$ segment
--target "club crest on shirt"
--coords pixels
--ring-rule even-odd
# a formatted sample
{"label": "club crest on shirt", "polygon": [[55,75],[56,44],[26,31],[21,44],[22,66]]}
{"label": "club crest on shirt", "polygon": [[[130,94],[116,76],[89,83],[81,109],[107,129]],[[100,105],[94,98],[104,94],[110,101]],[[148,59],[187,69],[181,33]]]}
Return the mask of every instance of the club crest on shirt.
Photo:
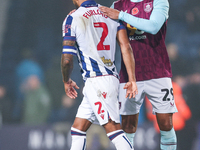
{"label": "club crest on shirt", "polygon": [[144,10],[147,14],[148,13],[152,10],[153,6],[153,3],[151,2],[147,3],[144,3]]}
{"label": "club crest on shirt", "polygon": [[131,14],[134,15],[138,14],[139,10],[137,7],[135,7],[131,10]]}

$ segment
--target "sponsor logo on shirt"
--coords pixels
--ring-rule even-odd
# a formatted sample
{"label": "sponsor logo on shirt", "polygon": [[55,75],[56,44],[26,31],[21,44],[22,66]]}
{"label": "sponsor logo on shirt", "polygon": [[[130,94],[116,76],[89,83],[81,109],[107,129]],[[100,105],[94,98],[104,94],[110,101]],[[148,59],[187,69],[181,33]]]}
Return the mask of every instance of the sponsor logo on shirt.
{"label": "sponsor logo on shirt", "polygon": [[153,3],[151,2],[147,3],[144,3],[144,10],[147,14],[148,13],[152,10],[153,6]]}
{"label": "sponsor logo on shirt", "polygon": [[131,41],[132,40],[142,40],[147,39],[146,35],[143,35],[139,36],[129,36],[129,40]]}
{"label": "sponsor logo on shirt", "polygon": [[134,27],[129,24],[127,24],[127,29],[130,31],[129,36],[131,36],[135,34],[140,35],[144,34],[144,31],[138,29]]}
{"label": "sponsor logo on shirt", "polygon": [[104,55],[102,58],[101,56],[101,59],[106,66],[112,66],[113,64],[113,62],[109,59],[105,59]]}
{"label": "sponsor logo on shirt", "polygon": [[129,36],[134,35],[134,34],[137,29],[137,28],[134,27],[129,24],[127,24],[127,29],[130,30]]}

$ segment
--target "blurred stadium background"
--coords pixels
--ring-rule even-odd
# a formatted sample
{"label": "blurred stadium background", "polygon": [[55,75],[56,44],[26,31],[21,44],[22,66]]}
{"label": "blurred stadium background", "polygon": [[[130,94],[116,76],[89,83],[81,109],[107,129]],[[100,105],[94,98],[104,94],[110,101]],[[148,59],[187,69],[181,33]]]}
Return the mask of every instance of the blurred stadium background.
{"label": "blurred stadium background", "polygon": [[[81,89],[78,91],[79,96],[76,100],[72,100],[65,96],[60,68],[60,60],[62,49],[62,33],[61,29],[63,20],[70,11],[75,8],[71,0],[0,0],[0,150],[65,150],[69,149],[71,140],[69,131],[76,113],[77,108],[81,101],[82,97]],[[181,127],[177,129],[178,145],[178,150],[200,150],[200,50],[200,1],[196,0],[169,0],[170,8],[166,41],[173,72],[173,81],[182,89],[177,94],[185,102],[184,106],[180,105],[179,119],[182,119],[176,125]],[[144,103],[140,113],[139,125],[135,140],[135,150],[159,150],[159,134],[154,127],[154,123],[149,117],[149,107]],[[97,125],[93,125],[89,130],[87,134],[87,150],[113,150],[114,148],[106,136],[104,130]],[[72,77],[77,83],[79,87],[83,87],[82,79],[76,58]],[[106,6],[111,6],[113,0],[96,0],[96,2]],[[115,63],[120,70],[120,53],[118,47],[116,55],[118,61]],[[187,106],[192,115],[185,114]]]}

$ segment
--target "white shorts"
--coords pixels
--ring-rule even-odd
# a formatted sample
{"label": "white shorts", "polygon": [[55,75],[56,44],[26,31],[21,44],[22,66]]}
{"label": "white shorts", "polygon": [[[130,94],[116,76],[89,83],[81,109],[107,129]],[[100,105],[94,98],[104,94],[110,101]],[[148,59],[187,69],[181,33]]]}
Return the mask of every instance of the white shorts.
{"label": "white shorts", "polygon": [[139,113],[141,106],[145,98],[146,95],[147,97],[151,103],[153,108],[153,114],[158,113],[173,113],[177,112],[177,109],[174,101],[173,90],[172,85],[171,78],[160,78],[158,79],[153,79],[144,81],[140,81],[136,82],[137,84],[138,89],[138,93],[135,98],[128,99],[125,98],[126,92],[123,88],[125,84],[125,83],[120,84],[119,94],[120,112],[121,115],[130,115]]}
{"label": "white shorts", "polygon": [[110,120],[117,122],[115,123],[120,123],[119,106],[118,96],[119,88],[119,81],[116,77],[112,76],[99,76],[101,77],[88,78],[85,83],[85,85],[83,89],[83,94],[84,96],[82,101],[78,109],[78,111],[76,117],[83,118],[88,120],[93,123],[98,123],[101,125],[108,123],[108,119],[112,119]]}

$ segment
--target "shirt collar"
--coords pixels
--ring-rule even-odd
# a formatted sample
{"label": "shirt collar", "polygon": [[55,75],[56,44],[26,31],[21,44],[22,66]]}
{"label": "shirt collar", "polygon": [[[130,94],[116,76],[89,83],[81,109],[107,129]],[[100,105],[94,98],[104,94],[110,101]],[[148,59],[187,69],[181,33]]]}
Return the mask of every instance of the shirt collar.
{"label": "shirt collar", "polygon": [[131,0],[131,2],[140,2],[144,0],[142,0]]}
{"label": "shirt collar", "polygon": [[84,1],[81,5],[83,7],[98,7],[98,4],[93,0],[86,0],[88,1]]}

